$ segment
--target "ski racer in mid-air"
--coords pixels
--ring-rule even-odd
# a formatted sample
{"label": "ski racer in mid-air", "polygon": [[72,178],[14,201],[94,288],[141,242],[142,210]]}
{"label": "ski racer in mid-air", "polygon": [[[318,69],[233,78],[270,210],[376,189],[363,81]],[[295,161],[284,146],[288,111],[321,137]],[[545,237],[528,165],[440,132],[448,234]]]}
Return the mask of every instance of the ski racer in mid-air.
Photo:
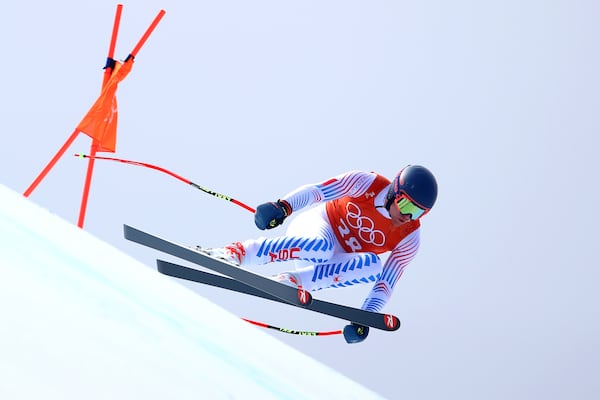
{"label": "ski racer in mid-air", "polygon": [[[351,171],[339,175],[320,183],[301,186],[274,202],[264,203],[257,207],[255,214],[255,223],[260,230],[275,228],[294,212],[308,209],[291,221],[285,236],[252,239],[205,251],[212,256],[224,259],[238,266],[245,267],[275,262],[293,260],[297,269],[276,275],[272,279],[311,291],[329,288],[337,288],[370,282],[373,286],[360,308],[369,311],[380,312],[391,296],[394,288],[408,263],[415,257],[419,246],[421,218],[431,210],[437,198],[437,183],[435,177],[427,168],[417,165],[408,165],[400,171],[391,182],[385,177],[373,172]],[[362,342],[368,335],[369,327],[352,323],[344,327],[344,335],[347,343]],[[391,252],[384,264],[378,254]]]}

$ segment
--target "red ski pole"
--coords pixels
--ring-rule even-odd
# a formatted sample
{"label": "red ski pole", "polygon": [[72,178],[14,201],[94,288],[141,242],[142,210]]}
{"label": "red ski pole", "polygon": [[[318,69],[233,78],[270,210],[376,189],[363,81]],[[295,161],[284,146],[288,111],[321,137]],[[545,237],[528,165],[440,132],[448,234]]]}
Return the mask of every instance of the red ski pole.
{"label": "red ski pole", "polygon": [[155,170],[167,174],[202,191],[206,193],[227,201],[229,201],[255,214],[255,209],[238,200],[211,190],[201,186],[179,175],[164,168],[154,165],[142,162],[117,158],[100,156],[95,155],[75,154],[76,157],[100,160],[105,160],[119,162],[132,165],[139,166]]}
{"label": "red ski pole", "polygon": [[325,336],[343,334],[342,330],[330,331],[305,331],[295,330],[274,326],[269,324],[251,320],[246,318],[240,318],[243,320],[254,325],[265,328],[272,329],[276,330],[283,333],[299,335],[304,336]]}

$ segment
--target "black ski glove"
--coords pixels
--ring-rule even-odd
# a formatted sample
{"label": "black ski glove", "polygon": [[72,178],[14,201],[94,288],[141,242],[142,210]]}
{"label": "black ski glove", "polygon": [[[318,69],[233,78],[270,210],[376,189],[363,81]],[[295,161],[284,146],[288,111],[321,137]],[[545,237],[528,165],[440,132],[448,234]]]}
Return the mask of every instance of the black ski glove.
{"label": "black ski glove", "polygon": [[361,342],[367,338],[369,331],[369,327],[360,325],[355,323],[351,323],[350,325],[346,325],[343,330],[343,334],[345,339],[348,344],[357,343]]}
{"label": "black ski glove", "polygon": [[286,217],[292,214],[292,209],[289,203],[284,200],[277,200],[279,201],[265,203],[258,206],[255,213],[255,223],[258,228],[262,230],[275,228],[277,226],[282,224]]}

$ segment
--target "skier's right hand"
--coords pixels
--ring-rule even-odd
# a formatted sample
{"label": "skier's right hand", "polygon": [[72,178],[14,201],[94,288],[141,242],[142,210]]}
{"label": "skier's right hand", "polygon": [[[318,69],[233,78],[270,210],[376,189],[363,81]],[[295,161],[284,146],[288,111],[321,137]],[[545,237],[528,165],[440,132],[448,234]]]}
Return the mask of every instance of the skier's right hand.
{"label": "skier's right hand", "polygon": [[369,331],[369,327],[360,325],[352,322],[350,325],[346,325],[343,330],[343,334],[346,341],[348,344],[357,343],[364,341],[368,335]]}
{"label": "skier's right hand", "polygon": [[255,223],[258,228],[262,230],[275,228],[277,226],[282,224],[286,217],[290,216],[292,212],[290,204],[284,200],[277,200],[279,201],[265,203],[258,206],[255,213]]}

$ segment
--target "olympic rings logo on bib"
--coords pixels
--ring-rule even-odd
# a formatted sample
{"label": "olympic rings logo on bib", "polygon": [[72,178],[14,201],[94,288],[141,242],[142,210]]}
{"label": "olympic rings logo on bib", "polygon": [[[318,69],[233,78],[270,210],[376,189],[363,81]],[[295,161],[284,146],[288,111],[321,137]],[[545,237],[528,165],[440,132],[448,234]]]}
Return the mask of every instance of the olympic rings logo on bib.
{"label": "olympic rings logo on bib", "polygon": [[380,230],[375,229],[375,225],[372,219],[366,216],[361,215],[361,209],[355,204],[349,201],[346,206],[346,220],[349,226],[357,231],[360,238],[363,242],[372,244],[379,247],[383,246],[385,243],[385,234]]}

